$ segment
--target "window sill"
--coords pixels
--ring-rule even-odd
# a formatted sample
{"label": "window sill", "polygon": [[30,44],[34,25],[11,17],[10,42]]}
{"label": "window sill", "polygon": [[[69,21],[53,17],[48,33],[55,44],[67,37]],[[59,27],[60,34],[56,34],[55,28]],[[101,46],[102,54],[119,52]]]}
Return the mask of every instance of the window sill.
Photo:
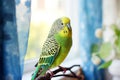
{"label": "window sill", "polygon": [[[31,69],[31,68],[29,68],[29,66],[34,66],[36,61],[37,62],[37,59],[32,61],[32,64],[28,65],[30,61],[25,63],[26,64],[25,69],[28,69],[24,71],[23,77],[22,80],[31,80],[31,77],[33,73],[35,68]],[[61,66],[64,66],[64,67],[69,67],[76,64],[81,64],[81,60],[79,58],[77,58],[71,61],[66,61],[61,64]],[[60,79],[60,77],[57,78],[54,78],[52,80],[59,80]],[[77,70],[73,68],[72,70],[75,71]],[[58,78],[59,78],[59,79]]]}

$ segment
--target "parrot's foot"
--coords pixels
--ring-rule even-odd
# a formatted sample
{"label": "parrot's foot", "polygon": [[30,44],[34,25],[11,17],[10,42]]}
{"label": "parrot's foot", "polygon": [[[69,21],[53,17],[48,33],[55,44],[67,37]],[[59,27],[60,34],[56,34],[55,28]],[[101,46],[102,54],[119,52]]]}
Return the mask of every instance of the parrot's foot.
{"label": "parrot's foot", "polygon": [[67,69],[61,66],[57,66],[61,69],[62,69],[64,74],[66,73]]}
{"label": "parrot's foot", "polygon": [[55,75],[54,74],[51,70],[48,70],[46,73],[46,74],[49,73],[51,78]]}

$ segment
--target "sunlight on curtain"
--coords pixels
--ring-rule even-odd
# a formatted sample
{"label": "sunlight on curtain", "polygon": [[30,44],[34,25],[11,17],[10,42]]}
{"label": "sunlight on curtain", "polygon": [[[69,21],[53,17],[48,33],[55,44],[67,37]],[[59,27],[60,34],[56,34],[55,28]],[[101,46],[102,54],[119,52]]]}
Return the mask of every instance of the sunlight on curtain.
{"label": "sunlight on curtain", "polygon": [[31,6],[31,0],[16,0],[16,19],[17,27],[18,37],[19,49],[20,59],[20,63],[22,70],[21,74],[23,72],[24,58],[26,53],[27,47],[28,43],[27,45],[28,38],[29,34],[28,36],[30,24],[30,20],[31,14],[30,16]]}

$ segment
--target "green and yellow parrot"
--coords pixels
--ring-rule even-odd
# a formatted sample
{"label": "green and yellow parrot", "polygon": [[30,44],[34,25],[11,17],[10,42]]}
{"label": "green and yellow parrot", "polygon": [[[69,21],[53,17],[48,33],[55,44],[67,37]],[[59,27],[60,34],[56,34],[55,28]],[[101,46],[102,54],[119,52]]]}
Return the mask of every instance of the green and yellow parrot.
{"label": "green and yellow parrot", "polygon": [[[32,74],[32,79],[30,80],[35,80],[36,76],[39,75],[44,75],[48,69],[56,67],[60,65],[68,54],[70,49],[72,45],[72,29],[70,23],[70,19],[67,17],[63,17],[58,19],[53,23],[53,24],[46,40],[44,44],[43,43],[42,51],[40,55],[40,59],[39,60],[35,71],[33,75]],[[42,71],[41,72],[41,73],[38,72]]]}

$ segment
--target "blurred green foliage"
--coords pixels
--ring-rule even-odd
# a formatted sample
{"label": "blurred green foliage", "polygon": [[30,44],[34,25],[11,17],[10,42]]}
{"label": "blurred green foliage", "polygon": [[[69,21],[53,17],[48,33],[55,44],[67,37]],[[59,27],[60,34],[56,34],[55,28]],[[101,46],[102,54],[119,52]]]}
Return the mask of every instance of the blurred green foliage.
{"label": "blurred green foliage", "polygon": [[[113,30],[114,34],[114,38],[116,38],[112,40],[114,40],[112,44],[112,42],[102,42],[101,46],[100,44],[100,49],[97,44],[95,44],[92,46],[92,50],[91,50],[93,54],[97,55],[98,56],[103,60],[104,60],[104,63],[100,64],[98,68],[99,69],[103,68],[107,68],[111,65],[112,61],[112,60],[116,58],[116,59],[120,59],[120,30],[116,24],[113,24],[109,27]],[[106,62],[106,58],[107,58],[111,55],[111,51],[114,50],[115,52],[115,57],[110,59],[107,61]]]}

